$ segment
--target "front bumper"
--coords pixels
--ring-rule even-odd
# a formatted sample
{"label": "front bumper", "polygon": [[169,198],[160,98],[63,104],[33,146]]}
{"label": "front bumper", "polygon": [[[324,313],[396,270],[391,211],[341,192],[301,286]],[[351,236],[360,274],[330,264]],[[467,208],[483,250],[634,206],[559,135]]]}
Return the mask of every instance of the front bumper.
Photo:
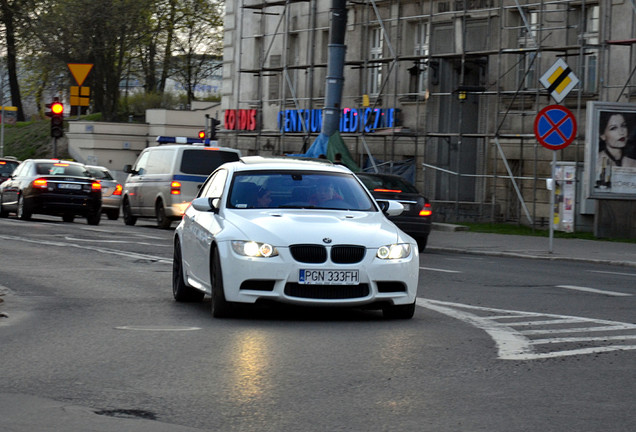
{"label": "front bumper", "polygon": [[[317,306],[361,306],[375,304],[407,305],[415,302],[419,271],[419,257],[416,246],[411,245],[411,254],[406,258],[398,260],[381,260],[375,256],[376,251],[369,248],[361,262],[354,264],[336,264],[330,261],[320,264],[307,264],[294,261],[288,248],[278,248],[279,256],[270,258],[251,258],[238,255],[232,250],[230,244],[225,242],[218,245],[221,260],[225,295],[229,302],[250,303],[266,300],[300,305]],[[299,283],[299,273],[301,269],[359,270],[359,285],[308,285]]]}

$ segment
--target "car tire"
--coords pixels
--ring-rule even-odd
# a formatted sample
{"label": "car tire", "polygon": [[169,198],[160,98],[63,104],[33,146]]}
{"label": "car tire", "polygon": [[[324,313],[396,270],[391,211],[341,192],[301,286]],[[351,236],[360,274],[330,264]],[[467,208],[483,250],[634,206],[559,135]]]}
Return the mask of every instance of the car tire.
{"label": "car tire", "polygon": [[162,201],[157,201],[155,208],[155,213],[157,222],[157,226],[162,229],[166,229],[170,228],[172,220],[168,218],[167,219],[165,209],[163,205]]}
{"label": "car tire", "polygon": [[119,218],[120,210],[118,209],[114,209],[106,211],[105,210],[106,215],[109,220],[116,220]]}
{"label": "car tire", "polygon": [[32,215],[28,205],[25,201],[22,194],[20,194],[18,199],[17,212],[17,217],[22,220],[30,220]]}
{"label": "car tire", "polygon": [[385,306],[383,309],[383,317],[386,319],[410,319],[414,316],[415,308],[415,302],[405,305],[399,305]]}
{"label": "car tire", "polygon": [[101,211],[91,213],[87,214],[86,218],[89,225],[99,225],[99,224],[101,220]]}
{"label": "car tire", "polygon": [[130,204],[127,198],[124,199],[123,208],[123,215],[124,223],[127,225],[131,225],[129,226],[135,225],[137,219],[136,217],[132,215],[132,210],[131,212]]}
{"label": "car tire", "polygon": [[213,318],[224,318],[232,316],[233,312],[233,305],[227,301],[224,294],[224,290],[221,265],[219,253],[216,247],[212,252],[212,259],[210,272],[211,282],[211,310]]}
{"label": "car tire", "polygon": [[174,299],[179,302],[199,302],[203,300],[205,293],[189,286],[185,283],[183,269],[182,257],[179,240],[176,240],[174,247],[172,277],[172,287]]}
{"label": "car tire", "polygon": [[63,214],[62,219],[65,222],[70,223],[74,222],[75,216],[74,214]]}
{"label": "car tire", "polygon": [[9,212],[4,209],[2,203],[2,197],[0,194],[0,218],[5,218],[9,216]]}
{"label": "car tire", "polygon": [[419,252],[424,252],[426,248],[427,244],[428,236],[424,236],[422,237],[417,237],[416,240],[418,247]]}

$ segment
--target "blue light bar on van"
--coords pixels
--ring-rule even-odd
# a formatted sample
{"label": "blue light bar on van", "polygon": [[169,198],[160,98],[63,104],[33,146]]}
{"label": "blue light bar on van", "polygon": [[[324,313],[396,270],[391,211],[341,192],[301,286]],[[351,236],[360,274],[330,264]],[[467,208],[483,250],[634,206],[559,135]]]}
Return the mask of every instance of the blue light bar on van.
{"label": "blue light bar on van", "polygon": [[183,144],[202,144],[206,146],[210,146],[212,144],[216,145],[217,141],[216,140],[212,141],[207,138],[203,140],[198,138],[180,137],[158,136],[155,141],[161,144],[166,144],[170,143]]}

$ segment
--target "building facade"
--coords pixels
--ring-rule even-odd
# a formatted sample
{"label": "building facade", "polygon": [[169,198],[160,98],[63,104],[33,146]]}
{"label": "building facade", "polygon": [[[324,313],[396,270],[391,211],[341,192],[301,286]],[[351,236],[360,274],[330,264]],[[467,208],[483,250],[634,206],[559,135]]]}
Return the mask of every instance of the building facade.
{"label": "building facade", "polygon": [[[347,3],[346,50],[340,133],[358,166],[374,171],[412,165],[415,185],[435,202],[438,221],[514,221],[540,227],[553,219],[555,206],[551,206],[546,181],[551,175],[552,159],[575,166],[576,220],[572,223],[583,230],[592,227],[597,206],[585,187],[586,123],[588,101],[630,104],[636,100],[635,64],[636,10],[631,0],[583,1],[473,0],[365,0]],[[221,144],[240,148],[244,154],[275,154],[304,153],[320,131],[326,86],[331,2],[324,0],[235,0],[226,2],[222,101],[223,123]],[[540,144],[535,135],[535,120],[544,107],[556,103],[555,92],[561,105],[572,112],[578,128],[572,144],[555,151]],[[562,78],[543,77],[558,61],[563,61]]]}

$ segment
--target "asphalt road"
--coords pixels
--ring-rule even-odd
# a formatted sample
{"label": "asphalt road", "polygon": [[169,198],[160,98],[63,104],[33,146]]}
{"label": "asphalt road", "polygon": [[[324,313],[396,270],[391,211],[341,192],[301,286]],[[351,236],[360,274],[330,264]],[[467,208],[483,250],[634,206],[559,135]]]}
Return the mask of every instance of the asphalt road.
{"label": "asphalt road", "polygon": [[408,321],[385,321],[378,311],[310,310],[293,308],[245,309],[236,319],[216,320],[210,316],[209,301],[197,304],[177,304],[171,297],[172,230],[160,230],[141,220],[134,228],[105,218],[99,226],[87,226],[82,220],[68,225],[55,218],[37,217],[31,222],[0,218],[0,292],[2,296],[0,327],[0,431],[58,430],[351,431],[636,431],[635,324],[636,272],[633,268],[430,251],[422,254],[416,317]]}

